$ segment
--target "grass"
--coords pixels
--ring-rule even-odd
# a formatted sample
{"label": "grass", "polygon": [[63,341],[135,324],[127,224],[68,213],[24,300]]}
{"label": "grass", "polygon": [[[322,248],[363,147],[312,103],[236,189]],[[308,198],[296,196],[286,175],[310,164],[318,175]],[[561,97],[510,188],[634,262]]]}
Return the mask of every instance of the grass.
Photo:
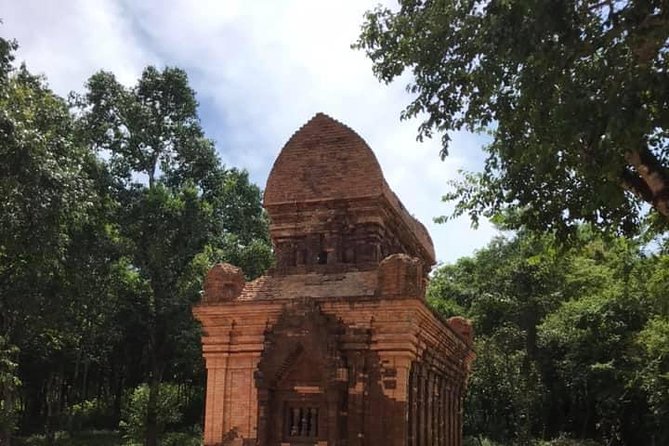
{"label": "grass", "polygon": [[[128,445],[128,443],[124,443],[119,432],[109,431],[89,431],[77,433],[72,436],[65,432],[57,432],[55,440],[55,446],[117,446]],[[201,446],[201,435],[181,433],[167,433],[161,444],[168,446]],[[47,446],[48,442],[44,435],[34,435],[26,438],[16,438],[12,444],[18,446]]]}
{"label": "grass", "polygon": [[[91,431],[79,433],[72,437],[68,434],[64,432],[58,432],[56,436],[55,446],[120,446],[121,444],[121,437],[118,432],[106,431]],[[17,438],[15,444],[18,446],[48,446],[47,438],[43,435],[34,435],[27,438]]]}
{"label": "grass", "polygon": [[[601,444],[592,440],[571,439],[563,435],[551,440],[534,440],[529,443],[535,446],[601,446]],[[468,436],[464,438],[464,446],[512,446],[516,443],[498,443],[485,437],[473,436]]]}

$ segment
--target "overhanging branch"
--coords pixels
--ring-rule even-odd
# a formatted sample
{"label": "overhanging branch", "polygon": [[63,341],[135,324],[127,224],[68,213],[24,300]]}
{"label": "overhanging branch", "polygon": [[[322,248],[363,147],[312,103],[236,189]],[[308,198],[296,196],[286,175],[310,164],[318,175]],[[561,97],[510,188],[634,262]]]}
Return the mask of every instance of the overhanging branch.
{"label": "overhanging branch", "polygon": [[650,204],[667,219],[669,219],[669,172],[660,162],[654,154],[646,147],[636,151],[630,151],[625,154],[625,158],[630,165],[631,169],[626,169],[623,175],[623,186],[632,191],[637,196]]}

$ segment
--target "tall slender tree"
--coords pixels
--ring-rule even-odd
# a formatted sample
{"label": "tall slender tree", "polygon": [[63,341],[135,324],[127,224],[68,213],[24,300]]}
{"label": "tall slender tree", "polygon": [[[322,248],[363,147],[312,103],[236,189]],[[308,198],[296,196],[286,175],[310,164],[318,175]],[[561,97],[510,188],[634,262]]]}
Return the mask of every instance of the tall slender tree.
{"label": "tall slender tree", "polygon": [[[12,63],[16,43],[0,39],[0,156],[3,160],[0,166],[0,336],[5,342],[4,351],[18,349],[19,371],[31,369],[25,360],[28,356],[42,360],[48,356],[58,354],[62,345],[67,342],[58,320],[68,320],[66,315],[68,293],[64,291],[67,287],[65,258],[73,243],[72,235],[85,224],[96,197],[92,179],[86,170],[93,161],[92,153],[74,137],[74,124],[66,102],[51,92],[42,78],[30,74],[24,65],[16,69]],[[3,385],[0,389],[4,408],[12,410],[3,403],[14,399],[17,386]],[[4,424],[3,438],[9,438],[10,425]]]}

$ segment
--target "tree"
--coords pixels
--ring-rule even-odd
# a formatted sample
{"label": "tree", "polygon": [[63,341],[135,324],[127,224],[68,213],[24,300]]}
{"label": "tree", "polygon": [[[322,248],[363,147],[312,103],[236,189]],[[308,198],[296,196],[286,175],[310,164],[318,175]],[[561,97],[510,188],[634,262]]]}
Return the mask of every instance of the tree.
{"label": "tree", "polygon": [[[403,118],[427,115],[419,130],[419,138],[431,136],[434,131],[445,132],[460,129],[489,131],[493,141],[486,147],[487,157],[484,172],[467,174],[444,199],[457,201],[454,216],[469,213],[475,223],[481,215],[491,217],[510,209],[517,209],[512,225],[569,234],[583,221],[627,233],[636,230],[650,207],[664,226],[669,220],[669,5],[663,1],[627,0],[623,1],[593,0],[552,1],[532,0],[490,1],[404,0],[396,12],[381,6],[367,13],[356,47],[365,51],[372,61],[375,75],[387,84],[410,68],[414,78],[406,88],[417,97],[402,113]],[[444,133],[442,157],[448,154],[449,133]]]}
{"label": "tree", "polygon": [[89,79],[85,94],[77,98],[80,134],[85,141],[106,156],[113,181],[114,196],[119,205],[113,220],[128,261],[127,267],[137,282],[137,292],[127,304],[136,321],[133,337],[141,342],[148,386],[146,409],[146,445],[155,446],[160,437],[158,404],[162,382],[175,374],[189,356],[191,365],[201,363],[199,351],[194,350],[199,332],[190,312],[191,307],[199,298],[203,265],[235,255],[249,272],[262,273],[271,260],[266,221],[260,203],[260,190],[248,182],[248,174],[221,166],[211,141],[205,138],[197,116],[197,103],[184,71],[174,68],[157,69],[148,66],[135,86],[129,88],[120,84],[111,73],[99,72]]}
{"label": "tree", "polygon": [[194,93],[183,70],[147,68],[136,86],[128,88],[118,83],[111,73],[99,73],[90,78],[85,95],[72,95],[70,104],[50,91],[45,79],[13,64],[14,42],[0,39],[0,210],[0,443],[8,445],[13,432],[46,434],[48,444],[55,444],[57,430],[117,429],[128,390],[146,388],[147,410],[142,415],[149,445],[159,439],[161,391],[175,383],[184,408],[183,419],[169,429],[184,429],[200,422],[202,384],[204,379],[199,326],[191,316],[191,306],[199,299],[204,273],[217,261],[230,261],[244,268],[249,279],[259,276],[272,261],[267,219],[261,205],[261,189],[250,183],[247,172],[221,165],[211,141],[205,138],[199,123]]}
{"label": "tree", "polygon": [[652,436],[653,444],[666,444],[669,440],[669,428],[665,422],[669,416],[669,317],[658,315],[650,320],[638,336],[638,344],[642,351],[642,360],[640,377],[641,385],[647,396],[653,417],[652,427],[654,432]]}
{"label": "tree", "polygon": [[547,317],[539,327],[539,339],[543,351],[550,352],[548,369],[556,377],[550,384],[554,397],[552,403],[554,407],[564,406],[561,416],[565,429],[575,433],[580,437],[600,437],[608,444],[647,443],[647,434],[659,431],[656,427],[649,432],[642,423],[643,417],[650,418],[636,378],[638,371],[639,351],[634,345],[634,340],[648,315],[648,311],[638,293],[622,284],[619,277],[613,283],[584,291],[584,295],[563,303],[561,307]]}
{"label": "tree", "polygon": [[0,444],[8,446],[11,444],[11,433],[16,427],[17,409],[17,405],[14,399],[16,388],[21,384],[16,372],[17,365],[15,361],[16,347],[8,347],[4,338],[0,335]]}
{"label": "tree", "polygon": [[442,266],[433,274],[427,294],[428,304],[446,316],[460,314],[470,318],[474,325],[477,359],[474,363],[465,406],[465,434],[470,435],[481,435],[502,443],[529,444],[534,436],[546,429],[547,422],[545,414],[551,400],[540,375],[540,354],[537,343],[537,328],[542,319],[557,307],[564,296],[560,293],[566,269],[565,257],[557,256],[551,238],[535,236],[522,232],[514,239],[498,238],[472,257],[460,259],[456,264]]}
{"label": "tree", "polygon": [[[17,388],[6,374],[10,363],[18,359],[18,370],[24,375],[35,369],[26,361],[26,357],[37,358],[43,363],[62,352],[61,347],[68,342],[66,331],[60,322],[69,320],[68,291],[66,259],[73,244],[73,234],[85,225],[96,197],[87,169],[93,161],[92,154],[74,138],[74,126],[66,102],[51,92],[42,78],[31,74],[24,66],[16,68],[12,65],[15,43],[0,39],[0,156],[3,160],[0,166],[0,332],[4,352],[19,350],[10,357],[3,358],[5,373],[0,397],[5,405],[17,399]],[[13,426],[4,421],[2,436],[7,442]],[[57,370],[41,367],[41,373],[57,373]],[[23,379],[25,390],[29,381]]]}
{"label": "tree", "polygon": [[565,434],[580,439],[596,439],[608,444],[664,444],[667,433],[663,422],[668,411],[667,384],[668,363],[666,301],[668,255],[662,254],[644,255],[638,243],[624,238],[605,238],[584,227],[577,232],[579,244],[568,249],[559,249],[556,237],[520,231],[511,239],[497,239],[471,257],[460,259],[456,264],[441,266],[433,276],[428,291],[428,302],[447,317],[456,312],[470,318],[474,324],[476,360],[474,364],[465,407],[465,433],[489,438],[502,443],[524,444]]}

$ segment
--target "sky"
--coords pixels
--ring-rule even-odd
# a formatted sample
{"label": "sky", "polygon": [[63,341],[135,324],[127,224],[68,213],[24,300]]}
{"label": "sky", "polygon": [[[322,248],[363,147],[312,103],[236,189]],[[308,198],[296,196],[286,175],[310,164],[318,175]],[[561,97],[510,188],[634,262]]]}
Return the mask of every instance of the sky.
{"label": "sky", "polygon": [[484,246],[499,232],[484,220],[475,230],[466,217],[435,225],[432,218],[450,213],[452,206],[441,202],[441,196],[449,190],[448,181],[459,177],[458,169],[480,170],[482,166],[484,137],[466,133],[453,133],[449,156],[444,162],[439,159],[440,137],[422,142],[415,140],[420,119],[400,121],[400,113],[413,98],[405,89],[410,74],[387,86],[376,79],[365,53],[349,48],[358,36],[364,12],[374,7],[378,0],[217,0],[140,0],[0,0],[0,35],[19,41],[18,62],[25,62],[31,72],[44,74],[53,90],[60,95],[82,90],[88,76],[101,69],[112,71],[122,83],[132,86],[146,65],[177,66],[186,70],[199,102],[199,113],[207,136],[213,139],[225,165],[248,169],[252,180],[263,189],[272,164],[288,138],[317,112],[323,112],[351,127],[367,141],[381,163],[386,180],[408,209],[429,228],[439,262],[450,263]]}

